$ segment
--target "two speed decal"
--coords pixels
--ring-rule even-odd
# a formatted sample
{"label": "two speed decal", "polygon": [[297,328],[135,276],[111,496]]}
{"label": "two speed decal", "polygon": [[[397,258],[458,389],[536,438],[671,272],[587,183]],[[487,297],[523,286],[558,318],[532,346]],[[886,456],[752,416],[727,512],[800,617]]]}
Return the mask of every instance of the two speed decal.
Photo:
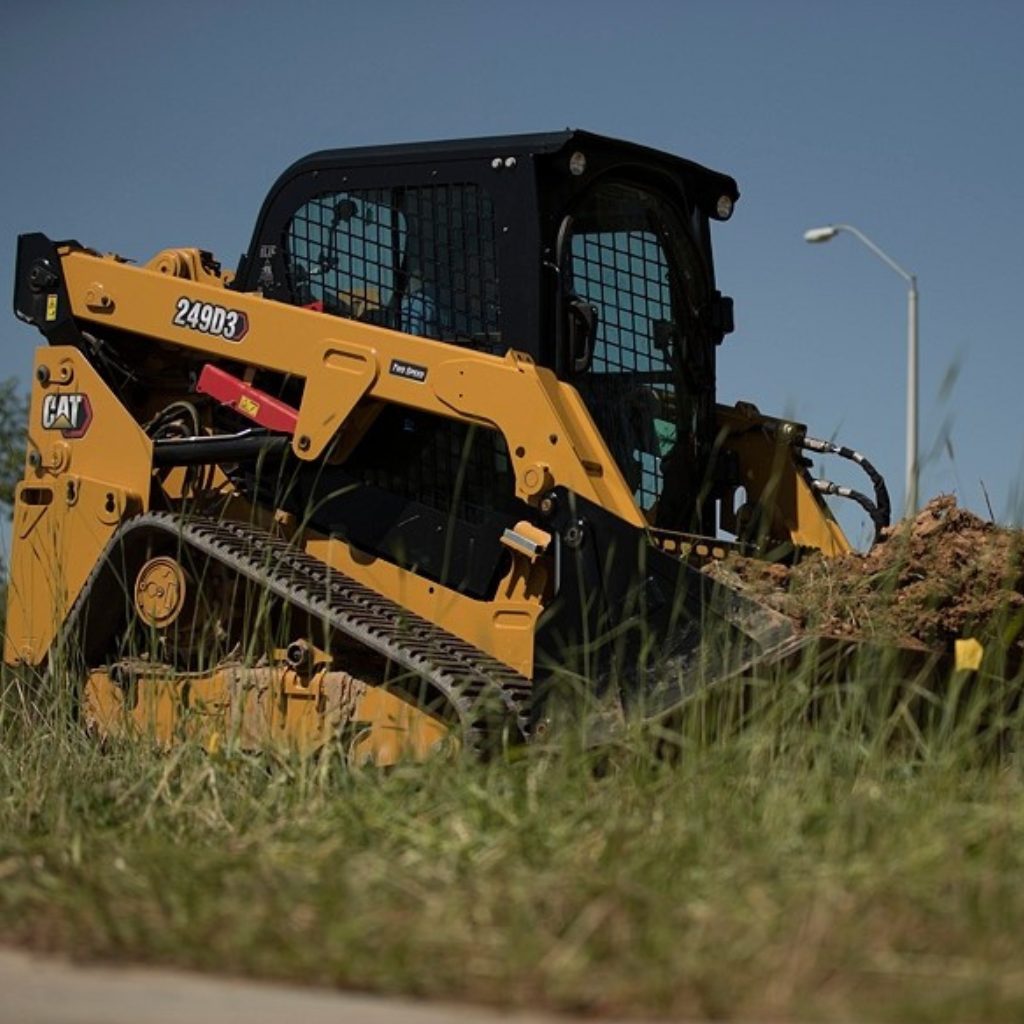
{"label": "two speed decal", "polygon": [[396,376],[421,383],[425,381],[428,373],[427,368],[395,358],[390,361],[389,373]]}
{"label": "two speed decal", "polygon": [[249,327],[247,315],[243,311],[228,309],[222,306],[183,297],[177,300],[176,312],[172,320],[173,325],[198,331],[202,333],[217,336],[227,341],[240,342],[247,332]]}

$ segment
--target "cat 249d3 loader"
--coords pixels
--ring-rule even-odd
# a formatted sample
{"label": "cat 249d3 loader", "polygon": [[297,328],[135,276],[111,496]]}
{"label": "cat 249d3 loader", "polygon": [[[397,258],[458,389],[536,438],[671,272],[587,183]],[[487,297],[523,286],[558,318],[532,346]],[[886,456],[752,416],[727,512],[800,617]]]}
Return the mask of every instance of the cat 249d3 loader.
{"label": "cat 249d3 loader", "polygon": [[785,619],[702,569],[731,550],[781,557],[814,548],[833,556],[850,548],[822,495],[853,496],[883,525],[889,503],[877,473],[875,500],[810,476],[807,452],[856,454],[808,437],[802,425],[760,415],[754,405],[716,405],[716,348],[732,328],[732,303],[716,288],[709,224],[730,218],[739,193],[733,179],[684,159],[578,130],[559,133],[320,152],[297,162],[278,179],[262,206],[248,251],[233,274],[200,249],[167,249],[143,266],[37,233],[19,238],[14,310],[48,341],[36,351],[25,473],[16,493],[5,655],[8,664],[69,671],[79,682],[80,714],[103,735],[149,730],[161,743],[187,732],[254,746],[278,741],[304,750],[341,741],[352,759],[387,764],[453,743],[474,750],[543,733],[548,699],[562,686],[593,687],[628,705],[666,706],[691,688],[791,656],[805,641]]}

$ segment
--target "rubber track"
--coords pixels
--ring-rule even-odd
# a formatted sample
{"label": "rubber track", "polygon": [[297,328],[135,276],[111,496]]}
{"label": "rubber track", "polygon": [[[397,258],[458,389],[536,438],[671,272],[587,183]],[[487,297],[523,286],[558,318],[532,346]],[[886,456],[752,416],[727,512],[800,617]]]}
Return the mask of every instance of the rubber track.
{"label": "rubber track", "polygon": [[111,539],[68,617],[66,633],[73,629],[101,567],[128,538],[141,531],[173,538],[202,556],[214,559],[305,613],[325,623],[329,630],[344,634],[414,675],[417,685],[403,685],[401,678],[393,683],[415,696],[420,679],[428,680],[455,708],[469,734],[470,746],[488,745],[511,727],[511,738],[528,738],[532,692],[530,680],[483,651],[281,539],[257,527],[233,521],[148,512],[125,522]]}

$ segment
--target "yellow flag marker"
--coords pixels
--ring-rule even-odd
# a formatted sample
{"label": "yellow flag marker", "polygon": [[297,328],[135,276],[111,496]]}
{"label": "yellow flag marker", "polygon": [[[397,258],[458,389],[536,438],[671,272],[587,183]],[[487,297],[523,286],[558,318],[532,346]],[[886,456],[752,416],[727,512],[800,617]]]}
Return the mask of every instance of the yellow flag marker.
{"label": "yellow flag marker", "polygon": [[973,638],[957,639],[955,643],[955,668],[959,671],[977,671],[980,667],[984,651],[983,645],[977,640]]}

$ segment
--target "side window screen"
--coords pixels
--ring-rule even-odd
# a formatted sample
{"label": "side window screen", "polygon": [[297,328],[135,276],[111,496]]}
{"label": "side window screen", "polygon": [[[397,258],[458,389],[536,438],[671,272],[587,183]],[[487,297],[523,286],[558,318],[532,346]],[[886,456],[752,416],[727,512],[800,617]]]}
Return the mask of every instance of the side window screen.
{"label": "side window screen", "polygon": [[289,225],[284,242],[290,287],[296,304],[425,337],[467,345],[478,350],[503,353],[500,320],[496,233],[493,207],[488,196],[476,185],[462,184],[324,193],[299,207]]}
{"label": "side window screen", "polygon": [[397,273],[402,266],[407,237],[405,218],[388,203],[384,192],[328,193],[305,204],[292,220],[288,237],[288,255],[294,293],[301,305],[319,304],[326,311],[359,319],[369,319],[375,314],[386,314],[394,298]]}

